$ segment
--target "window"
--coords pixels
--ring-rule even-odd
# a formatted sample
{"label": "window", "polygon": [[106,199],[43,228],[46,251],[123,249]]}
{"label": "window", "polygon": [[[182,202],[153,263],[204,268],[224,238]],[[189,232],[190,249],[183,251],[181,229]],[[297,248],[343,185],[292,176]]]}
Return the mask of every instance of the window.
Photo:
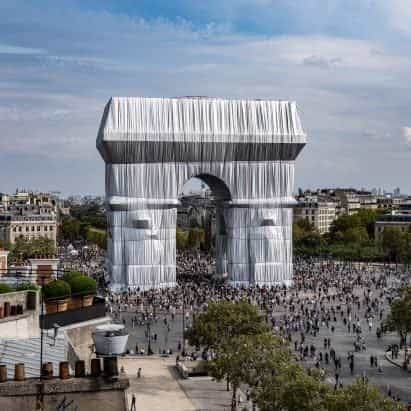
{"label": "window", "polygon": [[18,229],[19,232],[22,232],[22,228],[21,225]]}
{"label": "window", "polygon": [[49,231],[53,231],[53,226],[50,226],[49,229]]}
{"label": "window", "polygon": [[32,226],[31,229],[32,232],[36,231],[35,230],[35,226]]}
{"label": "window", "polygon": [[48,227],[46,226],[44,226],[44,231],[48,231]]}
{"label": "window", "polygon": [[17,231],[17,230],[15,226],[14,225],[12,229],[14,233],[15,232]]}
{"label": "window", "polygon": [[30,227],[26,226],[26,232],[29,232],[29,228]]}
{"label": "window", "polygon": [[41,231],[41,227],[39,226],[37,226],[37,231],[40,232]]}

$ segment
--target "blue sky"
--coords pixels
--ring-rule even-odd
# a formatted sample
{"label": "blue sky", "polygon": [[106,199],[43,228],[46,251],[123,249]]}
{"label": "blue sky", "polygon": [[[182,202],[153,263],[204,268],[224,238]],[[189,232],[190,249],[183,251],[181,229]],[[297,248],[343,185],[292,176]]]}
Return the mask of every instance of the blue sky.
{"label": "blue sky", "polygon": [[59,189],[67,194],[78,193],[102,194],[104,189],[104,166],[95,149],[95,137],[104,105],[110,96],[132,95],[159,96],[200,95],[243,98],[272,98],[297,100],[309,142],[297,162],[296,187],[333,186],[382,187],[388,189],[398,186],[411,194],[411,2],[407,0],[207,0],[123,0],[79,0],[75,1],[1,0],[0,9],[0,191],[12,191],[17,187],[29,187],[45,190]]}

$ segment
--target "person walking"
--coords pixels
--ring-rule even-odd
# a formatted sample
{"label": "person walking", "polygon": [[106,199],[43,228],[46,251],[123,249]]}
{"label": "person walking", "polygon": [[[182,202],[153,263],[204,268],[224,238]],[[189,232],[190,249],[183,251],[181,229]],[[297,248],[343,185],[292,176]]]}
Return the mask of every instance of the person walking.
{"label": "person walking", "polygon": [[134,394],[133,393],[132,398],[130,410],[131,411],[136,411],[136,398]]}

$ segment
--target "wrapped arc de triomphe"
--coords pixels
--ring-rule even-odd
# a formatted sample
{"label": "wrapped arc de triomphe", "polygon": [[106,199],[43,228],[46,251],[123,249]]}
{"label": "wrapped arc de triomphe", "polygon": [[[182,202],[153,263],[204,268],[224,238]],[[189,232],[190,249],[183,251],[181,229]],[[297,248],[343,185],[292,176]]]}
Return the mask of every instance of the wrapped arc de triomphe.
{"label": "wrapped arc de triomphe", "polygon": [[141,289],[171,287],[176,284],[176,229],[178,197],[187,181],[192,177],[198,177],[210,187],[216,200],[216,243],[217,275],[226,276],[233,285],[290,285],[292,278],[292,218],[294,175],[294,162],[307,140],[294,102],[266,100],[234,100],[194,97],[190,98],[111,98],[105,108],[97,138],[97,147],[105,162],[108,227],[108,265],[113,289],[137,288]]}

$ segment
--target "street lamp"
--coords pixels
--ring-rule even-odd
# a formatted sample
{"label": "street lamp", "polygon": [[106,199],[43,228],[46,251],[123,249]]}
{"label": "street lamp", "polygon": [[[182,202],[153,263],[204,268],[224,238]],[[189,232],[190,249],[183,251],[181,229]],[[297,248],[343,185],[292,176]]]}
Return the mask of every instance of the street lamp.
{"label": "street lamp", "polygon": [[168,349],[168,341],[169,333],[170,329],[168,324],[166,325],[165,326],[165,348],[167,352]]}
{"label": "street lamp", "polygon": [[151,346],[151,329],[152,317],[152,313],[149,314],[146,310],[146,317],[147,315],[146,322],[146,330],[148,338],[148,342],[147,353],[148,355],[152,355],[153,352]]}
{"label": "street lamp", "polygon": [[185,299],[184,284],[183,287],[183,307],[182,305],[183,311],[183,315],[182,324],[183,330],[182,328],[183,342],[183,350],[182,352],[184,357],[185,355],[185,351],[186,347],[185,340],[186,342],[185,335]]}
{"label": "street lamp", "polygon": [[150,355],[151,355],[152,350],[151,347],[151,320],[147,318],[146,323],[148,339],[148,343],[147,354]]}
{"label": "street lamp", "polygon": [[44,318],[44,278],[42,275],[41,280],[40,298],[41,310],[41,319],[40,330],[41,336],[40,334],[41,339],[40,344],[40,379],[42,379],[43,375],[42,371],[43,357],[43,338]]}

